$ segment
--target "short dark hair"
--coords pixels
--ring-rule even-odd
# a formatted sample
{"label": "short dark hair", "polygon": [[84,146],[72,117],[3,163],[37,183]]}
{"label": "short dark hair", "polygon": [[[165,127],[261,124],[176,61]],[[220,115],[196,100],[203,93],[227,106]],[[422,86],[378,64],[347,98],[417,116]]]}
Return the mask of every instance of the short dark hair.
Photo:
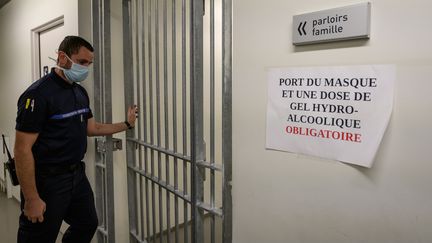
{"label": "short dark hair", "polygon": [[59,46],[58,51],[61,51],[65,53],[66,53],[70,58],[72,54],[76,54],[78,53],[80,48],[84,47],[89,50],[89,51],[94,52],[94,48],[93,47],[89,42],[82,38],[78,36],[66,36]]}

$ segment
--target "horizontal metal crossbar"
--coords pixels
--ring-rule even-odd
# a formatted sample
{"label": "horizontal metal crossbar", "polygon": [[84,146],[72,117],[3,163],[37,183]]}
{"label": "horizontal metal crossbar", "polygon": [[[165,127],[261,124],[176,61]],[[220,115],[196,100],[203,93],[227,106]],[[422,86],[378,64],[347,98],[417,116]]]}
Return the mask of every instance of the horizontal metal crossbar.
{"label": "horizontal metal crossbar", "polygon": [[160,152],[173,157],[179,159],[189,162],[191,161],[191,157],[190,156],[186,156],[180,153],[177,153],[171,150],[168,150],[164,148],[150,144],[144,142],[144,141],[129,137],[125,139],[128,141],[133,142],[140,145],[153,150]]}
{"label": "horizontal metal crossbar", "polygon": [[[146,143],[144,141],[133,138],[127,138],[127,140],[135,143],[150,149],[163,153],[176,158],[179,159],[189,162],[191,162],[191,160],[190,156],[186,156],[182,154],[178,153],[175,152],[171,150],[167,150],[161,147],[160,147]],[[223,171],[223,166],[205,161],[200,161],[196,163],[199,166],[214,170],[221,172]]]}
{"label": "horizontal metal crossbar", "polygon": [[135,241],[133,242],[137,241],[135,242],[143,243],[147,243],[147,241],[143,240],[145,241],[140,240],[140,237],[135,233],[137,232],[130,231],[130,235],[132,235],[134,237]]}
{"label": "horizontal metal crossbar", "polygon": [[210,206],[210,205],[203,202],[199,202],[197,203],[197,207],[198,207],[210,213],[220,217],[223,217],[223,210],[219,208],[215,208]]}
{"label": "horizontal metal crossbar", "polygon": [[223,167],[220,165],[216,165],[218,164],[211,163],[204,161],[199,161],[195,164],[198,166],[204,167],[210,169],[215,170],[221,172],[223,171]]}
{"label": "horizontal metal crossbar", "polygon": [[97,229],[99,233],[100,233],[105,236],[108,236],[108,232],[102,227],[100,225]]}
{"label": "horizontal metal crossbar", "polygon": [[129,168],[133,170],[137,173],[157,184],[159,185],[168,191],[181,198],[186,201],[186,202],[191,203],[191,201],[190,196],[186,194],[182,191],[174,188],[173,186],[166,183],[165,181],[161,180],[157,177],[153,176],[149,173],[147,173],[144,171],[136,167],[132,167],[128,165],[128,169]]}
{"label": "horizontal metal crossbar", "polygon": [[102,163],[95,163],[95,166],[98,167],[105,169],[106,169],[106,165]]}

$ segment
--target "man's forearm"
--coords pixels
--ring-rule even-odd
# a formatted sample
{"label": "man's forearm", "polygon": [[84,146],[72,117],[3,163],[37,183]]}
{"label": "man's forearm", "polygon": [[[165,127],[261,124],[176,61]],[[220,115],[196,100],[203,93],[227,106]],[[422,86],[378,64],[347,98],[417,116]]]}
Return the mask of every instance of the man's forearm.
{"label": "man's forearm", "polygon": [[31,151],[20,151],[15,150],[15,159],[17,174],[24,197],[27,201],[35,198],[39,198],[39,196],[36,185],[35,178],[35,163],[33,155]]}
{"label": "man's forearm", "polygon": [[99,136],[110,135],[127,130],[128,129],[127,125],[123,122],[119,122],[121,123],[108,124],[96,123],[95,125],[95,129],[93,129],[93,131],[88,133],[88,136]]}

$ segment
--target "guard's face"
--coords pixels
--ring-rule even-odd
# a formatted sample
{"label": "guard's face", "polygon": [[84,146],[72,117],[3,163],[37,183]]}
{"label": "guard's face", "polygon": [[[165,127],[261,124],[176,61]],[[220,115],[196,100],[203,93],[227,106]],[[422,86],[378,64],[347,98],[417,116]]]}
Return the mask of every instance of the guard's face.
{"label": "guard's face", "polygon": [[[93,63],[93,59],[94,57],[93,52],[82,46],[79,50],[78,53],[74,54],[71,55],[70,58],[74,63],[79,64],[85,66],[89,67],[88,66]],[[70,69],[72,65],[71,61],[67,57],[66,53],[62,52],[59,52],[59,62],[60,66],[66,68],[66,69]]]}

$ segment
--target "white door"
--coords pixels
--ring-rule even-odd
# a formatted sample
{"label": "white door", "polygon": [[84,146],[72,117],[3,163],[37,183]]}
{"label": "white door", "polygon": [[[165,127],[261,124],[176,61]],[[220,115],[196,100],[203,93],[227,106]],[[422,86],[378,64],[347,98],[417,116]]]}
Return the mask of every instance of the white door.
{"label": "white door", "polygon": [[37,77],[42,77],[49,73],[52,67],[53,67],[57,64],[49,57],[56,59],[57,57],[57,51],[59,45],[66,35],[64,28],[64,24],[62,23],[52,27],[39,33],[39,76]]}

